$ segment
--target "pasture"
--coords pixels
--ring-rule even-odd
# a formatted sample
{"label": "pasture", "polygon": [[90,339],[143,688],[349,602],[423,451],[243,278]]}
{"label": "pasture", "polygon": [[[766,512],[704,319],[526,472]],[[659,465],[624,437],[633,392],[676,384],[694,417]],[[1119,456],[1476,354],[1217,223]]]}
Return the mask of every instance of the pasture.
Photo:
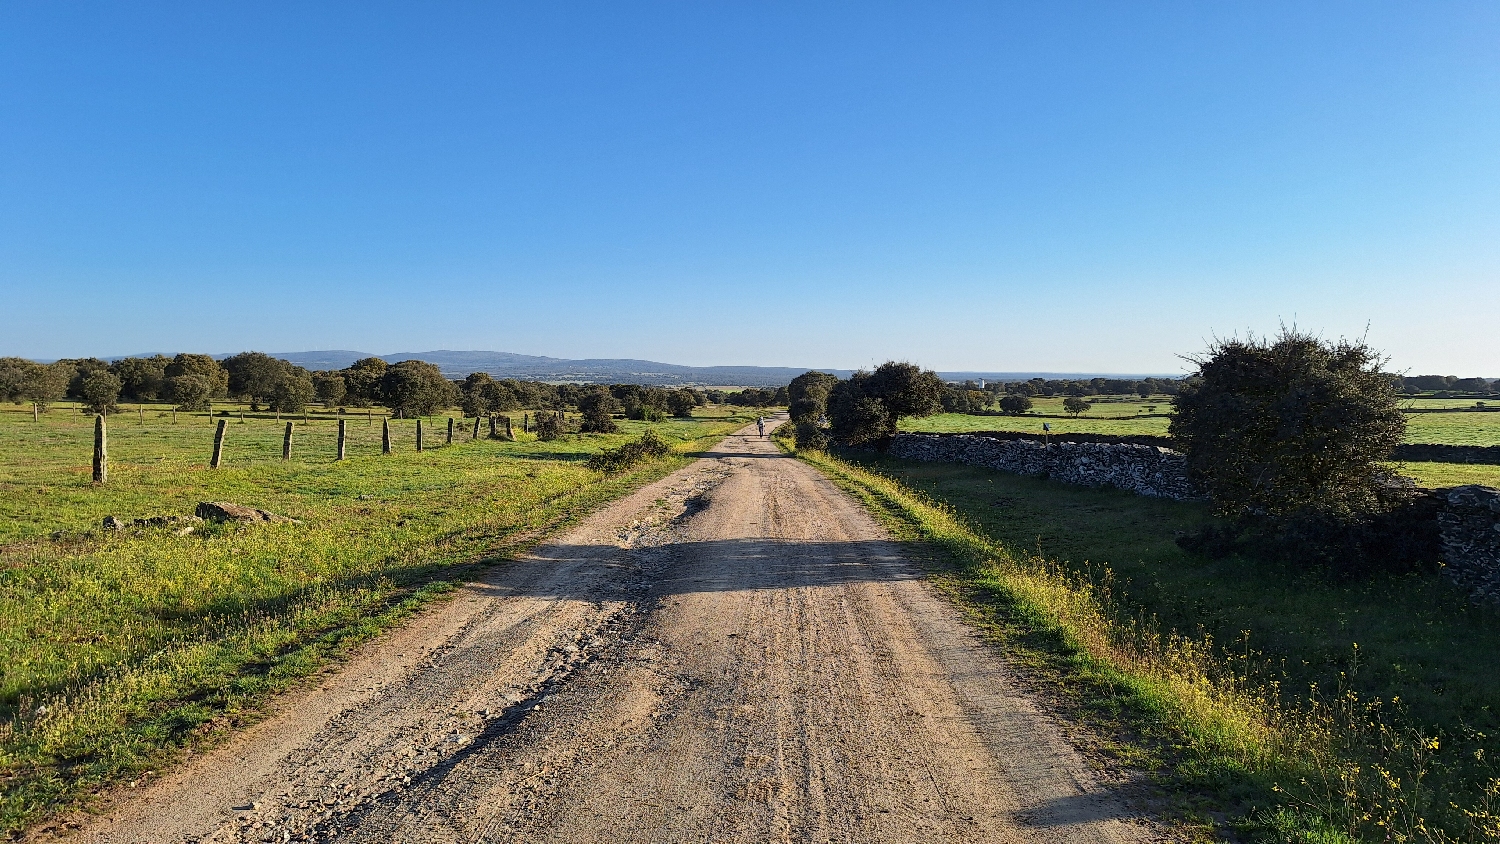
{"label": "pasture", "polygon": [[1208,519],[1207,506],[1079,487],[965,466],[907,461],[867,452],[848,452],[843,461],[812,452],[807,458],[871,505],[899,537],[936,542],[958,565],[936,575],[1034,683],[1105,736],[1098,749],[1148,771],[1185,802],[1178,809],[1189,817],[1240,816],[1258,841],[1350,841],[1327,827],[1314,833],[1301,817],[1373,840],[1442,828],[1451,836],[1389,840],[1489,841],[1500,828],[1493,797],[1500,792],[1500,713],[1500,612],[1473,604],[1434,573],[1387,574],[1349,583],[1252,555],[1210,559],[1185,552],[1172,540]]}
{"label": "pasture", "polygon": [[[415,452],[415,420],[392,420],[394,454],[380,454],[380,417],[350,413],[348,460],[335,462],[336,417],[322,414],[295,425],[293,459],[281,460],[283,425],[267,414],[230,415],[222,468],[207,468],[214,427],[205,415],[171,414],[149,408],[109,418],[110,479],[103,487],[91,483],[92,417],[59,406],[34,423],[30,412],[0,411],[0,666],[0,829],[15,830],[109,782],[141,775],[197,741],[212,740],[253,715],[258,700],[390,625],[488,564],[502,561],[568,521],[681,465],[694,453],[755,418],[754,408],[709,408],[693,418],[654,423],[622,421],[617,435],[571,435],[546,443],[516,431],[517,442],[470,438],[472,419],[446,447],[446,416],[427,420],[426,451]],[[130,519],[188,514],[204,500],[226,500],[294,517],[299,523],[201,526],[186,536],[169,527],[99,528],[106,514]],[[615,476],[602,476],[584,466],[591,453],[621,444],[649,429],[673,445],[674,454]]]}
{"label": "pasture", "polygon": [[[1041,434],[1046,423],[1054,434],[1146,435],[1167,437],[1171,397],[1157,397],[1143,401],[1128,397],[1099,397],[1089,411],[1075,418],[1064,414],[1061,398],[1034,398],[1033,412],[1019,416],[954,414],[944,413],[922,418],[903,418],[898,425],[901,431],[947,433],[983,431],[1010,431]],[[1408,443],[1481,446],[1500,446],[1500,412],[1461,412],[1474,406],[1475,399],[1402,399],[1401,407],[1428,410],[1439,409],[1459,412],[1426,412],[1406,414]],[[1481,484],[1500,487],[1500,465],[1423,462],[1392,463],[1393,468],[1429,487]]]}

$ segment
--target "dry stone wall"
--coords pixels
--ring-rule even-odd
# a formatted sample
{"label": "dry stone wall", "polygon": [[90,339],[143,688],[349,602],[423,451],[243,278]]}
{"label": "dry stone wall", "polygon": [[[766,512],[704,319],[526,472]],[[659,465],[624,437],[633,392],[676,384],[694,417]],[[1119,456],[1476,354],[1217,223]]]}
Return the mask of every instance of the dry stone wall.
{"label": "dry stone wall", "polygon": [[[1028,436],[969,434],[925,434],[903,433],[894,437],[887,452],[893,456],[924,461],[959,463],[1091,487],[1111,487],[1143,495],[1178,500],[1201,500],[1205,498],[1188,479],[1184,455],[1166,447],[1127,442],[1039,441]],[[1445,574],[1479,601],[1500,604],[1500,490],[1472,485],[1431,491],[1438,501],[1437,517]]]}
{"label": "dry stone wall", "polygon": [[903,433],[895,436],[887,451],[894,456],[925,461],[964,463],[1023,475],[1042,476],[1067,483],[1093,487],[1112,487],[1148,496],[1184,500],[1197,500],[1203,497],[1188,480],[1184,455],[1167,448],[1141,444],[1061,441],[1048,443],[1027,439],[1001,439],[978,435],[936,435]]}
{"label": "dry stone wall", "polygon": [[1500,603],[1500,490],[1476,485],[1468,485],[1434,491],[1442,504],[1437,517],[1445,572],[1456,583],[1469,590],[1476,599]]}

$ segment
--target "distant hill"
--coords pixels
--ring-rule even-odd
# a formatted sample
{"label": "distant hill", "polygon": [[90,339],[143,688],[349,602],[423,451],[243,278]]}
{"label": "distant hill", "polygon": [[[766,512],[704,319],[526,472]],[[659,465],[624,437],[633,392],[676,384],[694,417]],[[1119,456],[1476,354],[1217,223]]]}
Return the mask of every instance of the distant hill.
{"label": "distant hill", "polygon": [[[436,364],[446,377],[460,379],[473,372],[485,372],[497,378],[559,382],[604,383],[635,383],[660,386],[730,386],[763,387],[782,386],[811,368],[805,367],[723,366],[696,367],[633,359],[564,359],[504,352],[442,350],[380,354],[350,350],[320,350],[267,353],[310,370],[339,370],[362,358],[378,357],[390,363],[414,359]],[[1128,378],[1177,377],[1169,375],[1126,375],[1103,373],[990,372],[938,372],[946,381],[1016,381],[1039,377],[1051,379],[1106,377]],[[819,368],[840,377],[849,377],[851,370]],[[219,354],[214,357],[222,359],[230,355]]]}
{"label": "distant hill", "polygon": [[[309,369],[340,369],[363,357],[379,357],[390,363],[414,359],[434,364],[449,378],[461,378],[473,372],[486,372],[497,378],[569,382],[636,383],[663,386],[782,386],[808,368],[741,366],[696,367],[633,359],[564,359],[502,352],[441,350],[379,354],[342,350],[270,353]],[[846,377],[848,370],[826,370]]]}

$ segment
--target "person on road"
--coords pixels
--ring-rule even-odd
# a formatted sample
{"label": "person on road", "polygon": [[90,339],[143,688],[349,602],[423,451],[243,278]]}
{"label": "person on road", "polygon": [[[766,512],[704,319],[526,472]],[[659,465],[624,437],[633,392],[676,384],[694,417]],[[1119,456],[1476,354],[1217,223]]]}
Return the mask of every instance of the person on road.
{"label": "person on road", "polygon": [[765,436],[765,417],[758,417],[757,424],[759,434],[763,439]]}

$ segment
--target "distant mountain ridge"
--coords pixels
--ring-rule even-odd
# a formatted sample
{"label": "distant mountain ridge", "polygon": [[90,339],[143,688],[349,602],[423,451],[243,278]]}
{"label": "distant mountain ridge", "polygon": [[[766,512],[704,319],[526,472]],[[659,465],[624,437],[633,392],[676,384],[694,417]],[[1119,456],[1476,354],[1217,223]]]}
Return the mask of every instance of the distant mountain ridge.
{"label": "distant mountain ridge", "polygon": [[[783,386],[812,367],[716,366],[697,367],[634,359],[566,359],[505,352],[442,350],[380,354],[350,350],[317,350],[311,351],[267,353],[310,370],[338,370],[362,358],[377,357],[391,363],[414,359],[432,363],[448,378],[460,379],[474,372],[485,372],[497,378],[562,382],[610,383],[634,383],[658,386],[725,386],[766,387]],[[1156,377],[1181,377],[1172,375],[1128,375],[1101,373],[994,372],[938,372],[946,380],[1019,381],[1035,377],[1068,379],[1102,377],[1133,378]],[[818,369],[845,378],[853,371],[833,368]],[[230,354],[218,354],[215,358],[224,359]],[[112,361],[124,356],[106,358]]]}
{"label": "distant mountain ridge", "polygon": [[[414,359],[434,364],[449,378],[462,378],[473,372],[485,372],[495,377],[528,380],[581,382],[636,383],[660,386],[782,386],[809,369],[792,367],[730,366],[697,367],[634,359],[565,359],[504,352],[441,350],[379,354],[342,350],[270,353],[309,369],[341,369],[362,358],[378,357],[390,363]],[[848,370],[825,370],[847,378]]]}

